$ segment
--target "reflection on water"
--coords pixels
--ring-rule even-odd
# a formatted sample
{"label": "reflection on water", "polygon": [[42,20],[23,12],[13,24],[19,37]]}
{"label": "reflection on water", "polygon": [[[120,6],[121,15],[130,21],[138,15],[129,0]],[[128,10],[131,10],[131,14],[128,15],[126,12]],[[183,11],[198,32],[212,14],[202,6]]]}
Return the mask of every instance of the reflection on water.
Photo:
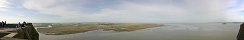
{"label": "reflection on water", "polygon": [[144,29],[130,32],[123,32],[105,31],[99,30],[91,31],[83,33],[72,34],[66,35],[48,35],[40,34],[40,40],[236,40],[235,38],[238,32],[240,23],[228,23],[224,24],[220,23],[183,23],[179,24],[165,24],[166,26],[159,27],[153,28]]}

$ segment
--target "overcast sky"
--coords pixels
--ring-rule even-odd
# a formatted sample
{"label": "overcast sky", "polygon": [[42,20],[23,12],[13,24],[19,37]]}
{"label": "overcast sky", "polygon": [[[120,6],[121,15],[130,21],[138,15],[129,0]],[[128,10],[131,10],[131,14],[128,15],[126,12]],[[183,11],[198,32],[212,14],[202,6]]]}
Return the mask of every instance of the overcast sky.
{"label": "overcast sky", "polygon": [[159,23],[165,23],[186,22],[243,22],[244,20],[244,0],[0,0],[0,20],[11,22],[27,21],[28,22],[79,22],[140,22]]}

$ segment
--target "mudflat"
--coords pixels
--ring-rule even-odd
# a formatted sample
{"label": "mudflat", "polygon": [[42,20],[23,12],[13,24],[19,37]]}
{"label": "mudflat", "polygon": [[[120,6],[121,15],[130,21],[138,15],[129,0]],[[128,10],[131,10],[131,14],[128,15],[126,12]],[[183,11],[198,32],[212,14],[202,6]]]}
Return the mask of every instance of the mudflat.
{"label": "mudflat", "polygon": [[101,30],[108,31],[110,30],[118,32],[126,32],[138,30],[148,28],[157,27],[164,26],[161,24],[157,24],[143,23],[78,23],[76,24],[59,24],[51,25],[54,27],[48,28],[38,28],[38,31],[45,34],[50,35],[58,35],[71,34],[85,32],[95,30]]}

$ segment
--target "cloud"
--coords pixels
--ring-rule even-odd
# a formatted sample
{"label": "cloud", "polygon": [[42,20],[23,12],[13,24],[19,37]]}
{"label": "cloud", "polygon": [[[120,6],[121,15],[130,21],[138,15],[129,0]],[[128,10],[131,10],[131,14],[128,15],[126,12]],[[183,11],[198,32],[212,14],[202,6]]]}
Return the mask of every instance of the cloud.
{"label": "cloud", "polygon": [[[82,15],[79,13],[82,13],[82,11],[77,11],[77,7],[76,7],[72,4],[71,3],[73,2],[70,2],[75,0],[25,0],[23,3],[23,7],[27,8],[28,9],[36,11],[44,14],[55,15],[61,16],[64,17],[70,17]],[[81,2],[83,1],[78,1]]]}
{"label": "cloud", "polygon": [[[182,5],[175,5],[174,2],[170,1],[168,1],[173,3],[169,4],[163,4],[163,5],[160,3],[142,3],[127,1],[123,2],[117,6],[110,8],[104,9],[104,10],[99,12],[94,16],[92,16],[96,18],[96,20],[106,21],[107,19],[108,23],[112,18],[112,21],[119,22],[155,22],[175,22],[220,22],[230,20],[227,18],[232,18],[227,16],[235,16],[233,15],[229,15],[226,11],[228,10],[224,9],[227,7],[223,4],[227,3],[227,1],[220,0],[214,1],[196,0],[197,1],[189,0],[184,0],[186,1],[182,1],[182,3],[177,3]],[[194,20],[196,21],[193,21]]]}
{"label": "cloud", "polygon": [[[176,7],[172,5],[159,5],[155,4],[157,5],[146,4],[142,4],[127,2],[125,2],[121,4],[121,5],[110,8],[106,8],[98,12],[95,12],[97,13],[88,17],[90,17],[95,19],[96,20],[106,21],[109,22],[113,21],[114,22],[163,22],[169,19],[166,18],[172,18],[172,19],[186,15],[188,12],[184,9]],[[178,15],[179,16],[176,16],[174,15]],[[182,15],[179,15],[180,13]]]}
{"label": "cloud", "polygon": [[8,0],[0,0],[0,11],[6,11],[6,8],[9,8],[9,4]]}
{"label": "cloud", "polygon": [[[67,20],[70,19],[81,22],[151,22],[155,23],[155,22],[159,23],[170,22],[211,22],[230,21],[240,21],[242,17],[243,16],[238,15],[234,12],[227,12],[231,10],[226,9],[226,8],[230,7],[225,4],[228,4],[230,0],[180,0],[182,1],[176,0],[160,0],[162,1],[156,0],[122,0],[124,1],[120,0],[118,3],[114,4],[107,4],[103,3],[104,1],[101,1],[102,3],[98,3],[101,2],[97,0],[53,0],[25,0],[23,3],[23,7],[24,7],[27,9],[36,11],[42,14],[55,15],[62,17],[63,20]],[[87,6],[90,5],[97,5],[93,3],[102,4],[104,5],[91,6]],[[92,7],[101,7],[99,6],[104,6],[101,8],[89,8]],[[91,10],[86,10],[89,9]]]}
{"label": "cloud", "polygon": [[0,21],[7,21],[9,23],[14,23],[21,22],[25,21],[30,22],[35,19],[30,19],[23,17],[17,17],[9,16],[5,16],[1,15],[0,18],[1,16],[1,20]]}
{"label": "cloud", "polygon": [[8,7],[8,1],[6,0],[1,0],[0,3],[0,7],[3,8]]}
{"label": "cloud", "polygon": [[227,21],[236,21],[243,22],[244,18],[243,12],[244,8],[243,10],[244,6],[243,1],[244,3],[244,1],[240,0],[234,0],[230,1],[228,8],[229,6],[228,15],[229,15],[228,18],[229,20]]}

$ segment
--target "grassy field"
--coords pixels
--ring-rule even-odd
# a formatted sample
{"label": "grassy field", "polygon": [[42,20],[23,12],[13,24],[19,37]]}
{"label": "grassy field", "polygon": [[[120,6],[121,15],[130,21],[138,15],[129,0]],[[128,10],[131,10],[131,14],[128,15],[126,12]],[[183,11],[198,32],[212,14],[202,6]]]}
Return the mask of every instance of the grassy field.
{"label": "grassy field", "polygon": [[163,26],[159,24],[140,23],[74,23],[68,24],[68,23],[66,24],[59,24],[51,25],[54,27],[50,28],[38,28],[38,31],[45,34],[50,35],[60,35],[69,34],[78,33],[85,32],[89,31],[102,29],[102,30],[106,31],[110,30],[118,32],[124,32],[133,31],[141,29],[156,27]]}

